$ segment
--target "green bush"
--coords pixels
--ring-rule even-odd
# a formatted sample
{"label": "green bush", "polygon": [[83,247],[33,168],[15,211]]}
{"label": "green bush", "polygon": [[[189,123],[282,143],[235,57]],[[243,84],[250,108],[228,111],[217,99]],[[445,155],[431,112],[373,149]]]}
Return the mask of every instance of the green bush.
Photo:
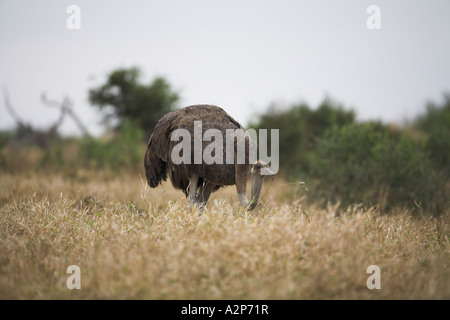
{"label": "green bush", "polygon": [[436,183],[431,164],[425,153],[425,146],[408,135],[396,129],[377,123],[363,123],[331,128],[318,142],[317,155],[319,160],[313,170],[316,183],[312,196],[317,199],[325,199],[332,202],[341,201],[344,206],[354,203],[364,203],[368,205],[377,205],[382,209],[389,209],[397,205],[434,210],[439,210],[438,206],[442,202],[435,190],[439,187]]}
{"label": "green bush", "polygon": [[54,143],[47,149],[43,151],[43,154],[39,162],[38,167],[41,168],[51,168],[54,170],[59,170],[65,167],[65,160],[63,157],[63,153],[64,143],[62,142],[57,142],[59,143]]}
{"label": "green bush", "polygon": [[442,105],[438,105],[432,102],[428,103],[426,112],[418,117],[415,122],[415,127],[422,131],[426,136],[426,149],[428,154],[434,165],[435,169],[441,173],[441,174],[446,176],[447,180],[449,179],[450,168],[450,94],[446,94],[444,97],[444,102]]}
{"label": "green bush", "polygon": [[315,110],[311,109],[308,105],[304,104],[293,105],[289,110],[280,110],[275,107],[271,107],[267,113],[260,116],[258,120],[247,126],[256,129],[279,129],[280,138],[279,142],[280,174],[290,180],[304,179],[309,176],[312,168],[317,161],[315,150],[317,146],[317,139],[322,136],[329,129],[336,126],[340,127],[347,124],[354,123],[355,119],[355,115],[353,111],[344,110],[343,107],[330,99],[325,99]]}
{"label": "green bush", "polygon": [[0,131],[0,168],[6,167],[6,163],[7,163],[6,157],[4,153],[4,150],[11,136],[11,133],[8,131]]}
{"label": "green bush", "polygon": [[139,164],[143,161],[144,147],[142,143],[143,139],[143,133],[139,126],[134,125],[131,121],[125,121],[121,128],[117,132],[113,138],[109,140],[94,139],[94,138],[85,139],[80,141],[79,158],[81,163],[88,166],[97,168],[104,167],[109,167],[115,169],[126,167],[135,166]]}

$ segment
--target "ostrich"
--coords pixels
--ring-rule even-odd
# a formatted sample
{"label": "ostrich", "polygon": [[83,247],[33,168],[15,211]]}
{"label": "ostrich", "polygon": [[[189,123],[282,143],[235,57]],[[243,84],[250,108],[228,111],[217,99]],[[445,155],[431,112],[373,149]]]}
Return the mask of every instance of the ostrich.
{"label": "ostrich", "polygon": [[[274,174],[269,168],[268,164],[260,160],[251,164],[249,154],[250,143],[247,135],[245,139],[245,162],[239,161],[225,162],[225,154],[222,163],[207,164],[203,159],[199,162],[191,161],[175,164],[172,158],[172,151],[178,142],[170,138],[176,129],[185,129],[191,136],[195,135],[195,121],[201,121],[202,134],[209,129],[219,130],[224,138],[228,129],[246,131],[243,127],[220,107],[209,105],[193,105],[165,115],[158,121],[149,140],[147,149],[145,154],[144,163],[147,181],[150,187],[155,188],[169,177],[174,188],[182,190],[189,201],[190,205],[196,204],[201,210],[205,206],[211,194],[224,186],[236,185],[237,192],[240,204],[249,211],[254,209],[257,205],[261,190],[264,176]],[[251,197],[249,202],[246,195],[247,177],[250,170],[252,175]],[[200,151],[204,151],[209,142],[202,141],[200,145]],[[187,155],[190,161],[195,158],[195,146],[193,141],[194,151]],[[237,141],[235,137],[232,146],[237,155]]]}

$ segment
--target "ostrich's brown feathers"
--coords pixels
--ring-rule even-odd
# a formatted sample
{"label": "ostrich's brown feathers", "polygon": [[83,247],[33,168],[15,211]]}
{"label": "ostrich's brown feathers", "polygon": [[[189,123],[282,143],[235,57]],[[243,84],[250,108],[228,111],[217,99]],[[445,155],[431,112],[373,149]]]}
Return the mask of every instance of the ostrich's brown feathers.
{"label": "ostrich's brown feathers", "polygon": [[[177,111],[169,113],[162,117],[157,124],[149,140],[144,162],[147,180],[149,185],[154,188],[169,176],[172,184],[176,188],[182,190],[187,196],[187,191],[189,183],[189,177],[195,175],[199,177],[199,186],[201,187],[204,182],[208,181],[216,185],[214,191],[218,190],[222,186],[235,184],[236,167],[240,165],[225,164],[225,143],[226,129],[240,129],[245,130],[239,123],[230,116],[220,107],[209,105],[197,105],[187,107]],[[202,134],[208,129],[214,128],[222,132],[224,146],[223,150],[224,158],[223,164],[194,164],[194,121],[202,121]],[[174,130],[179,128],[183,128],[188,130],[191,134],[191,164],[181,164],[177,165],[172,162],[171,155],[172,148],[177,145],[180,141],[171,141],[171,135]],[[247,172],[250,168],[250,164],[241,165],[239,171],[246,175]],[[209,141],[203,141],[203,149],[212,142]],[[248,160],[248,149],[246,145],[246,151]]]}

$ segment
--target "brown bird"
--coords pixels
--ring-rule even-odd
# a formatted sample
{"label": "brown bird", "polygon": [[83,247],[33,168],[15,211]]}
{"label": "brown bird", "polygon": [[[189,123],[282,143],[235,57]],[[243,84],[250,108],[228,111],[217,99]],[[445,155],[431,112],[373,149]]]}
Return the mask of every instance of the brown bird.
{"label": "brown bird", "polygon": [[[150,187],[155,188],[169,177],[174,188],[182,190],[189,200],[190,204],[194,204],[202,209],[206,204],[211,194],[223,186],[236,185],[239,200],[242,206],[248,210],[253,210],[257,205],[261,190],[264,176],[274,174],[269,168],[268,164],[260,160],[250,164],[249,150],[251,146],[255,147],[255,143],[250,141],[249,137],[245,135],[245,161],[237,160],[239,150],[238,145],[238,139],[234,137],[231,146],[234,152],[233,162],[227,161],[226,155],[228,151],[226,143],[227,129],[235,130],[239,134],[245,133],[245,129],[220,107],[209,105],[194,105],[164,115],[158,122],[149,140],[145,156],[144,163],[147,181]],[[199,163],[198,156],[202,154],[211,142],[201,140],[200,145],[195,140],[195,132],[199,129],[197,121],[201,121],[201,138],[207,129],[212,129],[221,133],[223,138],[223,148],[217,148],[225,151],[222,156],[215,153],[219,150],[214,150],[210,155],[219,157],[222,161],[209,162],[202,157]],[[171,136],[178,129],[184,129],[192,138],[188,145],[193,152],[181,156],[185,161],[179,163],[173,159],[172,154],[176,145],[183,143]],[[246,195],[247,178],[250,170],[252,174],[251,199],[249,202]],[[187,151],[183,149],[183,153]]]}

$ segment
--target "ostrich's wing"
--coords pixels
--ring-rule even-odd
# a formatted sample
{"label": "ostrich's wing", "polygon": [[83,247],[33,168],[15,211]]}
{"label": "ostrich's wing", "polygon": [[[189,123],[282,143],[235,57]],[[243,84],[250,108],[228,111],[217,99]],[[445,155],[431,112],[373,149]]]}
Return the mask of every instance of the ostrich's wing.
{"label": "ostrich's wing", "polygon": [[[239,123],[230,116],[220,107],[207,105],[196,105],[187,107],[183,109],[173,112],[167,114],[159,120],[149,141],[144,162],[148,184],[153,188],[158,186],[162,180],[166,180],[169,170],[171,173],[171,181],[175,188],[185,190],[187,185],[187,177],[193,174],[201,174],[202,165],[184,165],[174,166],[170,158],[172,145],[179,143],[170,140],[170,136],[175,129],[182,128],[189,130],[193,135],[194,129],[194,121],[202,121],[203,125],[203,131],[210,128],[218,129],[225,135],[226,129],[244,129]],[[198,168],[199,172],[195,172]]]}
{"label": "ostrich's wing", "polygon": [[145,154],[144,162],[145,170],[147,181],[150,187],[154,188],[158,186],[163,179],[165,181],[167,178],[167,164],[162,159],[158,157],[156,143],[153,138],[155,136],[152,134],[149,141],[148,147]]}
{"label": "ostrich's wing", "polygon": [[167,179],[167,169],[168,155],[170,155],[170,136],[169,138],[170,123],[176,116],[175,112],[167,114],[159,120],[149,140],[148,146],[145,154],[144,163],[147,181],[149,185],[153,188],[157,187],[162,181]]}

